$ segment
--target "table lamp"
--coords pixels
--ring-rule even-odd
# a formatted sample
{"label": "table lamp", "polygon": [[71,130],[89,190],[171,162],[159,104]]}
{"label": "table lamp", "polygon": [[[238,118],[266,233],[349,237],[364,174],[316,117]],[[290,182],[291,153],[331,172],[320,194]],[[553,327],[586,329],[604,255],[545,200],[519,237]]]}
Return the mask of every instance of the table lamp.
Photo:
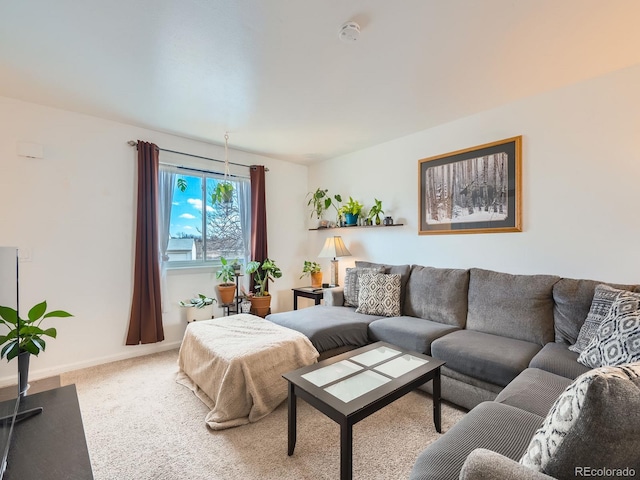
{"label": "table lamp", "polygon": [[327,238],[323,247],[318,257],[323,258],[332,258],[331,263],[331,282],[330,287],[334,287],[338,286],[338,262],[337,257],[347,256],[351,256],[340,235]]}

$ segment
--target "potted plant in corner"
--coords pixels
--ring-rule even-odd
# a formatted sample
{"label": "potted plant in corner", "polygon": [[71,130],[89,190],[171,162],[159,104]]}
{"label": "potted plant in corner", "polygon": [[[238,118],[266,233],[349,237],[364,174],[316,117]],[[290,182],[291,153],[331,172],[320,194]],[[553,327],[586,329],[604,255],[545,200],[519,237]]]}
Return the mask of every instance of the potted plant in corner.
{"label": "potted plant in corner", "polygon": [[340,208],[339,213],[344,214],[345,216],[345,222],[347,226],[352,226],[357,225],[358,217],[361,212],[363,208],[363,204],[354,199],[350,196],[348,202]]}
{"label": "potted plant in corner", "polygon": [[255,290],[255,294],[251,297],[252,313],[259,316],[266,316],[269,311],[271,301],[271,297],[269,293],[266,289],[269,280],[273,281],[282,276],[282,271],[276,266],[275,262],[267,258],[261,263],[255,260],[248,263],[246,269],[247,274],[253,275]]}
{"label": "potted plant in corner", "polygon": [[304,263],[301,278],[302,278],[308,275],[311,277],[311,286],[314,288],[320,288],[322,285],[322,276],[321,265],[318,263],[305,260]]}
{"label": "potted plant in corner", "polygon": [[233,304],[235,298],[236,286],[234,282],[235,280],[235,270],[232,264],[227,261],[224,257],[220,257],[221,265],[220,269],[216,273],[216,278],[220,279],[223,282],[217,285],[220,302],[223,305]]}
{"label": "potted plant in corner", "polygon": [[56,317],[60,318],[74,316],[65,311],[57,310],[46,313],[48,303],[44,301],[29,309],[26,319],[19,318],[16,310],[10,307],[0,306],[0,322],[10,329],[7,334],[0,336],[0,358],[5,358],[9,361],[18,356],[19,378],[20,376],[19,395],[24,396],[27,390],[28,382],[29,359],[31,354],[38,356],[40,352],[45,350],[46,344],[44,336],[56,338],[57,332],[55,328],[42,329],[40,325],[45,318]]}

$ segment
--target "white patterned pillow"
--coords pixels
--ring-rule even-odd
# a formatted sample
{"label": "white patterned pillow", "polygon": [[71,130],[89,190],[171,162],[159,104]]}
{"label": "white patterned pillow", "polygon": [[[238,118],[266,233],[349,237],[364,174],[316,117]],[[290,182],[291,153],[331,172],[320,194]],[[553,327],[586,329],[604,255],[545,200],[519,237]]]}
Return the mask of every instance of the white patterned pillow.
{"label": "white patterned pillow", "polygon": [[359,303],[359,295],[360,285],[359,276],[365,273],[384,273],[384,267],[357,267],[355,268],[347,268],[345,272],[344,288],[343,292],[344,298],[344,306],[349,306],[358,307]]}
{"label": "white patterned pillow", "polygon": [[614,301],[623,290],[617,289],[604,284],[601,284],[596,286],[589,312],[580,330],[575,344],[570,346],[569,350],[580,353],[584,350],[596,333],[598,328],[608,313]]}
{"label": "white patterned pillow", "polygon": [[615,465],[636,466],[640,444],[640,414],[636,414],[640,406],[640,362],[616,367],[603,367],[591,370],[578,377],[555,401],[541,426],[534,435],[524,455],[520,460],[520,464],[558,478],[575,478],[575,466],[589,466],[595,468],[611,467]]}
{"label": "white patterned pillow", "polygon": [[360,275],[359,305],[355,312],[373,315],[381,315],[389,317],[398,316],[401,314],[400,301],[401,279],[401,274],[396,274],[369,273]]}
{"label": "white patterned pillow", "polygon": [[618,295],[606,316],[598,328],[595,335],[577,359],[580,363],[593,368],[604,366],[613,366],[640,361],[640,294],[626,291],[622,291]]}

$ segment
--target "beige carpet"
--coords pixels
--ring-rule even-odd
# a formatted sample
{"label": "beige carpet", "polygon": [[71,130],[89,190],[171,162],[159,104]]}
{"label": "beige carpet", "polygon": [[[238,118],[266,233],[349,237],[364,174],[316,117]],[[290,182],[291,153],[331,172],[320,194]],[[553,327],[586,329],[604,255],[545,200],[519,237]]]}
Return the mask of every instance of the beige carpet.
{"label": "beige carpet", "polygon": [[[287,457],[287,411],[285,402],[265,418],[255,423],[221,431],[212,431],[205,425],[206,407],[191,391],[175,382],[178,350],[165,352],[67,373],[61,376],[62,385],[76,383],[95,480],[252,479],[339,479],[339,426],[301,400],[298,404],[298,435],[295,453],[292,457]],[[353,469],[355,479],[407,479],[418,454],[429,444],[440,436],[434,429],[430,396],[418,390],[413,392],[362,421],[354,426]],[[443,431],[447,430],[463,416],[465,412],[443,404]]]}

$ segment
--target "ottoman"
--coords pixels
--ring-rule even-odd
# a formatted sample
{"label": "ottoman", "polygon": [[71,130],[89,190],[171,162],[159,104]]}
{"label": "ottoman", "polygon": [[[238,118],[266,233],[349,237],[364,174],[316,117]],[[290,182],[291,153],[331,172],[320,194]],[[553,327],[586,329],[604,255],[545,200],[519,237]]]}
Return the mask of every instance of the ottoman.
{"label": "ottoman", "polygon": [[251,314],[240,314],[222,318],[190,323],[187,327],[179,352],[177,382],[190,388],[211,410],[204,420],[211,429],[218,430],[254,422],[266,416],[287,398],[287,382],[282,378],[282,374],[316,362],[319,354],[307,337],[298,332],[278,325]]}

